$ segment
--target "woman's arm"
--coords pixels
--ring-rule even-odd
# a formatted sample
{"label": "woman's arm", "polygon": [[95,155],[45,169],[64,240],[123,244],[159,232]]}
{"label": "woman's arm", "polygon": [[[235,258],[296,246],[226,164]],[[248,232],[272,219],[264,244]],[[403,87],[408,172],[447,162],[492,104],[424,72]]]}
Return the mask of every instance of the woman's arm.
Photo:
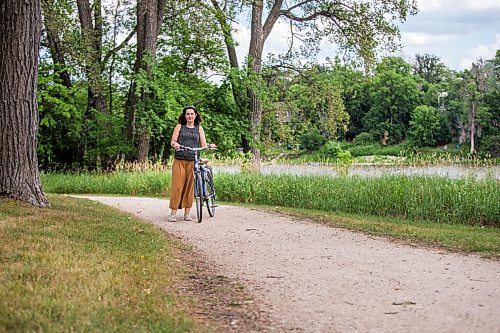
{"label": "woman's arm", "polygon": [[[201,125],[200,127],[199,125],[200,141],[201,147],[203,147],[207,146],[204,130]],[[216,148],[216,145],[214,144],[209,144],[210,148]]]}
{"label": "woman's arm", "polygon": [[175,128],[174,129],[171,140],[171,146],[176,150],[178,150],[180,146],[180,145],[177,141],[178,139],[181,127],[181,124],[177,124]]}
{"label": "woman's arm", "polygon": [[204,130],[202,126],[199,126],[200,141],[201,147],[205,147],[207,145],[205,135]]}

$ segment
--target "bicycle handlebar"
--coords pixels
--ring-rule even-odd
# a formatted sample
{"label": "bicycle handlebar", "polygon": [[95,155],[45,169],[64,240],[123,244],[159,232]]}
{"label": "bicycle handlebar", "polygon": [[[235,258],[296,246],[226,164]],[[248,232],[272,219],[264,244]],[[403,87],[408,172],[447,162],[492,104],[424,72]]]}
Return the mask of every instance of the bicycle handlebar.
{"label": "bicycle handlebar", "polygon": [[182,146],[182,144],[179,148],[179,150],[186,150],[197,151],[206,150],[215,149],[217,148],[213,148],[208,145],[203,147],[198,148],[194,148],[186,146]]}

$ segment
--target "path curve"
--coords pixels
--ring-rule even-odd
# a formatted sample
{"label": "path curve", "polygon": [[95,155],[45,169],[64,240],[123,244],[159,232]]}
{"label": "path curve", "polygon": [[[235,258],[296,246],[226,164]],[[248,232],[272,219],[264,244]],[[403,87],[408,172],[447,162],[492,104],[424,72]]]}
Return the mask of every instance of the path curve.
{"label": "path curve", "polygon": [[249,291],[269,312],[279,331],[316,332],[407,332],[500,333],[500,261],[489,260],[473,255],[453,254],[438,250],[398,244],[385,239],[325,226],[281,215],[244,208],[224,205],[218,207],[215,218],[206,218],[202,224],[191,222],[167,222],[168,200],[127,197],[86,197],[133,214],[180,238],[215,263],[224,276],[244,281]]}

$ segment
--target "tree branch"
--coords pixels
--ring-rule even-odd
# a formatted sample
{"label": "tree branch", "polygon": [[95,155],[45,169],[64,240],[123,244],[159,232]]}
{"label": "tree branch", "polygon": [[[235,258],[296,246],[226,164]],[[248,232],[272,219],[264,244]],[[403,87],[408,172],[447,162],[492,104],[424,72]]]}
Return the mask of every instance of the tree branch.
{"label": "tree branch", "polygon": [[137,31],[137,26],[134,27],[134,28],[129,34],[122,42],[122,43],[113,49],[108,51],[105,57],[104,58],[103,63],[107,63],[107,62],[112,55],[116,53],[124,47],[125,47],[130,40],[135,34]]}
{"label": "tree branch", "polygon": [[275,1],[267,18],[262,28],[263,40],[266,40],[278,18],[279,18],[282,4],[284,0],[275,0]]}

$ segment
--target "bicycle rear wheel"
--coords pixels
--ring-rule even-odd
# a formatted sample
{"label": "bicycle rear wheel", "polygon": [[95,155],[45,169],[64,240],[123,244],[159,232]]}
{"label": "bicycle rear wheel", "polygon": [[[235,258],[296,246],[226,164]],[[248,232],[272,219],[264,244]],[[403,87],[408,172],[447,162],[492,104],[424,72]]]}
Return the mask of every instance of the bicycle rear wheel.
{"label": "bicycle rear wheel", "polygon": [[215,215],[215,209],[216,205],[215,203],[216,197],[214,185],[213,180],[213,176],[211,170],[208,170],[205,174],[205,184],[206,188],[205,197],[205,201],[209,215],[212,217]]}
{"label": "bicycle rear wheel", "polygon": [[196,175],[194,179],[194,191],[196,206],[196,211],[199,224],[200,223],[202,222],[203,199],[203,193],[202,178],[198,175]]}

